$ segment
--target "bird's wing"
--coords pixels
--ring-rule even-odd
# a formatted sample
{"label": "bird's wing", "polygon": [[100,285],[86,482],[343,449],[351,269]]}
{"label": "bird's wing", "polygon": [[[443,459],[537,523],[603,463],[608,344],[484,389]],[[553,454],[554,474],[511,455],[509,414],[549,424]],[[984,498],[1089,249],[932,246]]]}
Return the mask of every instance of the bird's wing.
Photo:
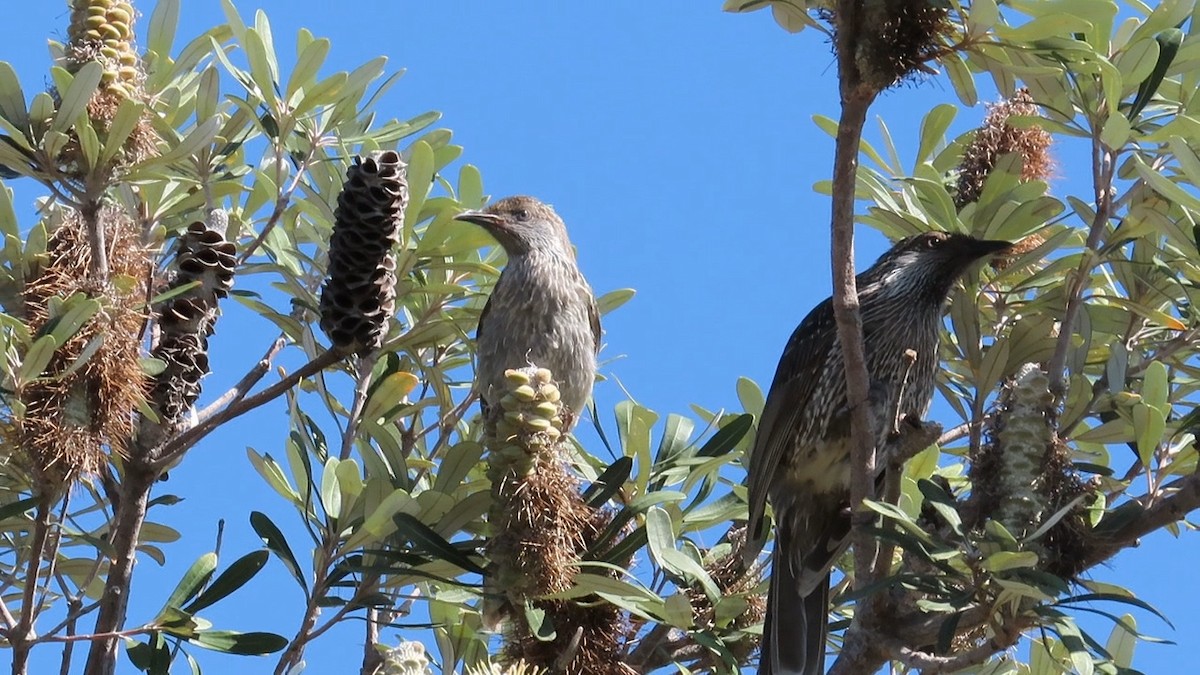
{"label": "bird's wing", "polygon": [[[478,345],[479,341],[483,334],[487,315],[491,308],[494,295],[494,286],[493,293],[489,295],[481,312],[480,313],[475,338],[476,345]],[[484,419],[487,419],[489,414],[489,408],[484,396],[485,392],[478,391],[481,409]],[[478,377],[474,386],[479,388]],[[478,369],[477,355],[476,357],[476,369]]]}
{"label": "bird's wing", "polygon": [[588,289],[588,311],[590,323],[594,337],[594,351],[598,354],[601,348],[602,331],[599,310],[594,295]]}
{"label": "bird's wing", "polygon": [[758,430],[750,456],[748,496],[750,517],[748,530],[753,536],[759,529],[759,524],[764,513],[770,485],[780,465],[781,459],[791,450],[799,421],[817,386],[820,368],[812,368],[813,364],[822,365],[835,345],[836,335],[831,301],[827,299],[811,311],[794,331],[780,359],[758,426]]}

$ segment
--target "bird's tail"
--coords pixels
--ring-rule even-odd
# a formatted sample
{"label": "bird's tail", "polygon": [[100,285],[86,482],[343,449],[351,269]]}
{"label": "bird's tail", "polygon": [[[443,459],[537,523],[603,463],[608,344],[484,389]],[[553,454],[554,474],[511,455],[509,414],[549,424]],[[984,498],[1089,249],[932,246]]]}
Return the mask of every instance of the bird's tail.
{"label": "bird's tail", "polygon": [[791,539],[788,527],[779,527],[777,532],[772,560],[772,568],[760,656],[759,675],[823,675],[825,668],[825,640],[827,631],[829,584],[829,575],[807,596],[800,595],[800,575],[803,571],[799,563],[789,555]]}

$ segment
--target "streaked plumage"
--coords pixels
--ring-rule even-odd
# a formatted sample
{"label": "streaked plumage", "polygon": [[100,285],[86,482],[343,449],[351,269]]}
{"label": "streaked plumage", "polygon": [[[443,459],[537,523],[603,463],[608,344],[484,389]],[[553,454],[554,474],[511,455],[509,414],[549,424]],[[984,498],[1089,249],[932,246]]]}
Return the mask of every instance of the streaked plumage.
{"label": "streaked plumage", "polygon": [[[827,299],[810,312],[793,333],[781,357],[766,402],[750,457],[749,480],[750,532],[758,531],[768,498],[774,507],[776,538],[772,562],[772,574],[759,671],[762,675],[823,674],[830,569],[849,543],[850,419],[844,370],[831,299]],[[1008,242],[986,241],[958,234],[928,233],[901,240],[866,271],[856,276],[870,386],[869,404],[877,448],[883,446],[896,415],[923,417],[931,403],[937,366],[942,307],[955,282],[974,260],[1008,247]],[[904,355],[907,349],[916,352],[915,364]]]}
{"label": "streaked plumage", "polygon": [[508,253],[508,260],[480,317],[477,338],[476,381],[486,415],[489,408],[498,408],[497,392],[503,391],[504,371],[530,365],[550,369],[561,393],[568,427],[577,419],[592,393],[601,333],[599,315],[592,291],[578,267],[563,221],[550,206],[526,195],[505,198],[480,211],[467,211],[456,218],[484,227]]}

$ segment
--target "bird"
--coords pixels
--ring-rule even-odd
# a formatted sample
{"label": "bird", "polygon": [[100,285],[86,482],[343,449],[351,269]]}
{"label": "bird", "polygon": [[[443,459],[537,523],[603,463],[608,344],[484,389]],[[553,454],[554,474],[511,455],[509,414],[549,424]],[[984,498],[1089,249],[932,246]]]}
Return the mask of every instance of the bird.
{"label": "bird", "polygon": [[[749,533],[760,533],[768,499],[774,509],[775,539],[759,669],[759,675],[818,675],[824,672],[830,569],[847,547],[851,522],[849,504],[851,413],[831,297],[816,306],[794,330],[780,358],[764,407],[749,458],[748,479]],[[876,448],[881,448],[899,420],[919,421],[928,411],[934,391],[943,308],[954,285],[976,260],[1006,250],[1012,243],[936,231],[903,238],[856,278],[869,385],[868,401]],[[747,551],[754,556],[761,547],[761,539]]]}
{"label": "bird", "polygon": [[523,195],[506,197],[481,210],[462,211],[455,219],[478,225],[493,236],[509,258],[480,316],[476,338],[476,382],[486,422],[490,410],[500,410],[499,399],[504,393],[505,370],[533,366],[550,370],[562,397],[564,432],[574,425],[592,394],[601,339],[599,311],[591,288],[580,270],[564,222],[552,207],[535,198]]}

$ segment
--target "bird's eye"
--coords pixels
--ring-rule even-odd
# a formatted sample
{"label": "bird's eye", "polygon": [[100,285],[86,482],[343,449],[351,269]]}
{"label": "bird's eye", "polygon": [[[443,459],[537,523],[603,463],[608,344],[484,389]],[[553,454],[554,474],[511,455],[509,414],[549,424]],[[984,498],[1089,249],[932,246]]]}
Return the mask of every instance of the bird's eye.
{"label": "bird's eye", "polygon": [[530,212],[526,209],[522,208],[517,210],[516,210],[514,215],[516,216],[517,220],[524,222],[530,220]]}
{"label": "bird's eye", "polygon": [[925,240],[925,247],[928,249],[935,249],[939,247],[942,243],[943,239],[939,237],[930,237]]}

